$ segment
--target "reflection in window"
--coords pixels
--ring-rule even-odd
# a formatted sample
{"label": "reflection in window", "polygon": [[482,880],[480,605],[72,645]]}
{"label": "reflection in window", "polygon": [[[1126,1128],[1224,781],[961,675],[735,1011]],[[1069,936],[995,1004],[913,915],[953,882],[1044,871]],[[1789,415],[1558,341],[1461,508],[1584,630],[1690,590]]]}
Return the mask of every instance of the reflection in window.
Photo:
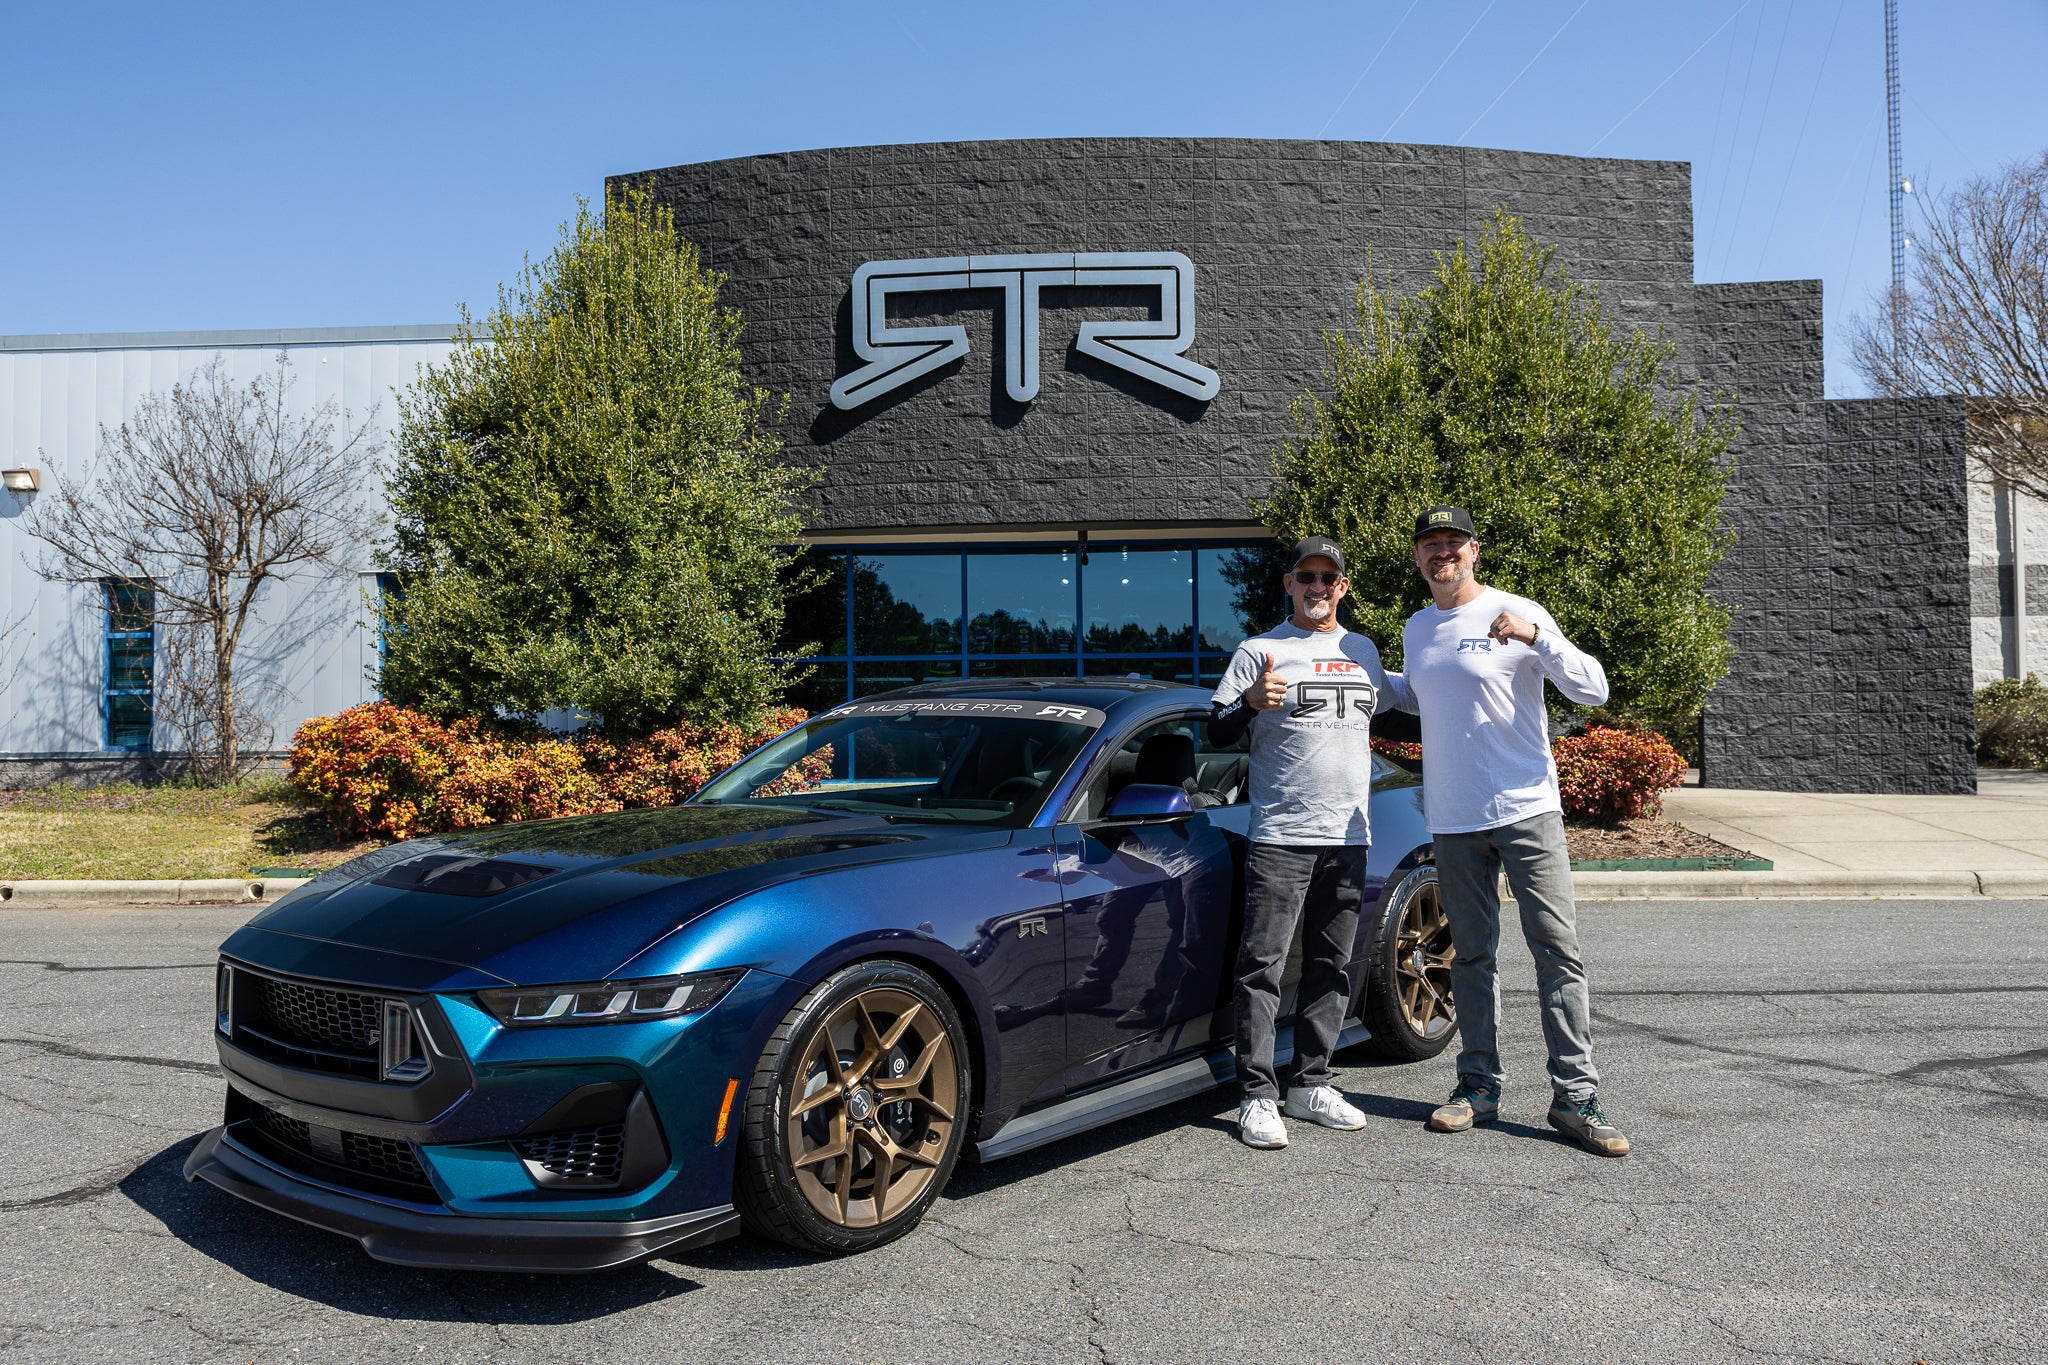
{"label": "reflection in window", "polygon": [[107,749],[148,750],[151,741],[154,638],[154,593],[150,587],[130,582],[107,581],[102,584],[105,619],[105,677],[103,693],[103,743]]}
{"label": "reflection in window", "polygon": [[853,592],[855,652],[862,655],[917,655],[958,653],[961,604],[961,555],[957,552],[901,552],[882,554],[855,554]]}
{"label": "reflection in window", "polygon": [[961,665],[958,658],[934,658],[888,661],[861,661],[854,664],[853,690],[855,697],[862,697],[922,682],[958,680],[961,676]]}
{"label": "reflection in window", "polygon": [[1193,659],[1186,656],[1144,656],[1125,658],[1091,655],[1085,658],[1084,675],[1092,677],[1112,677],[1121,678],[1133,676],[1151,681],[1189,683],[1194,681]]}
{"label": "reflection in window", "polygon": [[1286,565],[1282,548],[1269,544],[1199,551],[1200,648],[1205,652],[1232,653],[1243,640],[1272,628],[1287,616],[1289,610],[1281,581]]}
{"label": "reflection in window", "polygon": [[842,552],[807,550],[799,554],[782,572],[785,595],[785,612],[779,648],[793,655],[808,644],[816,647],[816,652],[829,657],[846,655],[846,555]]}
{"label": "reflection in window", "polygon": [[971,654],[1026,654],[1071,653],[1074,647],[1074,616],[1078,593],[1078,556],[1071,549],[1016,552],[969,552],[967,574],[968,649]]}
{"label": "reflection in window", "polygon": [[1094,549],[1084,579],[1086,647],[1089,652],[1191,652],[1193,641],[1194,552],[1190,549],[1121,549]]}

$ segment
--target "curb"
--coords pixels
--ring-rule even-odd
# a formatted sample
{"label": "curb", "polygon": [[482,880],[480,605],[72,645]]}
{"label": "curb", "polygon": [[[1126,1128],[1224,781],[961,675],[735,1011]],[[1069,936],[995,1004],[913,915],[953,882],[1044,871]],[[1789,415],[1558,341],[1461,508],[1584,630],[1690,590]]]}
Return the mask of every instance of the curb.
{"label": "curb", "polygon": [[1578,900],[1686,900],[1932,898],[2048,898],[2048,873],[2025,871],[1881,872],[1834,871],[1830,872],[1629,872],[1605,871],[1572,874]]}
{"label": "curb", "polygon": [[241,903],[272,900],[305,883],[306,878],[231,878],[187,880],[40,880],[0,881],[0,909],[95,909],[115,906]]}

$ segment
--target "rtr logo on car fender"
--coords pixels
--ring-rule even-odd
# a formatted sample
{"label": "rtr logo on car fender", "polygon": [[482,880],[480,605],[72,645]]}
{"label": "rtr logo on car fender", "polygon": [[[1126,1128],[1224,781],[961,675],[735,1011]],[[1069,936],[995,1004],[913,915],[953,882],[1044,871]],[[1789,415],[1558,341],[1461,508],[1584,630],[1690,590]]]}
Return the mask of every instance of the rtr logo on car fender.
{"label": "rtr logo on car fender", "polygon": [[1045,936],[1047,932],[1047,923],[1044,917],[1038,916],[1025,919],[1019,922],[1019,938],[1026,938],[1036,936]]}

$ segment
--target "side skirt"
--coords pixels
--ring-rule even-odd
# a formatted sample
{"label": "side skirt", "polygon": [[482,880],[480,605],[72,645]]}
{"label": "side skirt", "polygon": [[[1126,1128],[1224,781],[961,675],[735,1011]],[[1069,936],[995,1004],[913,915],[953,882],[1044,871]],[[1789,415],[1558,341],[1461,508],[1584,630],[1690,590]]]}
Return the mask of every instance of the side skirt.
{"label": "side skirt", "polygon": [[[1235,1080],[1236,1068],[1232,1048],[1216,1048],[1118,1081],[1014,1118],[989,1138],[975,1144],[976,1159],[984,1162],[1002,1159],[1202,1093]],[[1292,1026],[1283,1026],[1276,1035],[1275,1064],[1290,1062],[1294,1051]],[[1337,1049],[1347,1048],[1371,1036],[1364,1025],[1352,1020],[1338,1036]]]}

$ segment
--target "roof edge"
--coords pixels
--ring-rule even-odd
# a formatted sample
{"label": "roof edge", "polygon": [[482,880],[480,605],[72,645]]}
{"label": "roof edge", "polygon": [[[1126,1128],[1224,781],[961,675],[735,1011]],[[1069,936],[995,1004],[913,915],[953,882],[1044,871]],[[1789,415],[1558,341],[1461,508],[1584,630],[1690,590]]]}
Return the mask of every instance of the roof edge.
{"label": "roof edge", "polygon": [[0,352],[45,352],[142,349],[269,348],[297,346],[453,340],[457,324],[397,324],[381,326],[116,333],[30,334],[0,337]]}

